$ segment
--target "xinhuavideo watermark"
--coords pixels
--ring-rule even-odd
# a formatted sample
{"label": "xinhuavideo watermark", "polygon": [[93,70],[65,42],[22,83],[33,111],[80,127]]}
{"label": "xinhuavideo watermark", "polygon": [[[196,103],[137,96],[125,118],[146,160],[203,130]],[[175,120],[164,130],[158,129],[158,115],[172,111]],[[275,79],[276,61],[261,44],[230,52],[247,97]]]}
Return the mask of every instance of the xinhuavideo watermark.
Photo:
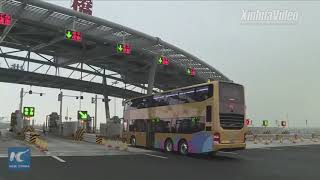
{"label": "xinhuavideo watermark", "polygon": [[252,10],[242,9],[241,22],[241,24],[295,24],[298,22],[299,16],[298,12],[293,10],[278,10],[280,9],[274,10]]}

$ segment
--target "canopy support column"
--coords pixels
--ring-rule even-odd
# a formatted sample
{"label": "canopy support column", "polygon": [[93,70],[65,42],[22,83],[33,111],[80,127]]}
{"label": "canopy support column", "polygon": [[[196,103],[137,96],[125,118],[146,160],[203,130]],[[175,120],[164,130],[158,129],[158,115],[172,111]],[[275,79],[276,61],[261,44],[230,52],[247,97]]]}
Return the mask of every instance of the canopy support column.
{"label": "canopy support column", "polygon": [[153,93],[154,84],[156,71],[157,65],[157,61],[155,60],[153,60],[151,65],[150,68],[148,78],[148,83],[147,94],[150,95]]}

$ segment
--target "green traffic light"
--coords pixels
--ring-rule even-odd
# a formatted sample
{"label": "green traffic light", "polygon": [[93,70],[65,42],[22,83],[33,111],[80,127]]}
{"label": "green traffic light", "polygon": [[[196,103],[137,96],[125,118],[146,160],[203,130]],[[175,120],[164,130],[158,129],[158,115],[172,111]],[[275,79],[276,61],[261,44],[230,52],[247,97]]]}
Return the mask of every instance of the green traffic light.
{"label": "green traffic light", "polygon": [[162,64],[163,62],[163,60],[161,56],[158,61],[159,64]]}
{"label": "green traffic light", "polygon": [[123,52],[123,44],[117,44],[117,52]]}
{"label": "green traffic light", "polygon": [[72,32],[69,30],[67,30],[66,33],[66,37],[67,39],[71,39],[72,35]]}

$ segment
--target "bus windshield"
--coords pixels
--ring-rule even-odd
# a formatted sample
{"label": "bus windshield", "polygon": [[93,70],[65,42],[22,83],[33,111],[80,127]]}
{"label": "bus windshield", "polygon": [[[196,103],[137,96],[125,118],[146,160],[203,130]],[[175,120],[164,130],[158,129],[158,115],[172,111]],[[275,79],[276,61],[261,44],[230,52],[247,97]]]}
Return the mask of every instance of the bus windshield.
{"label": "bus windshield", "polygon": [[220,83],[219,87],[220,97],[220,102],[231,102],[240,103],[240,104],[244,103],[244,91],[243,86],[237,84],[225,83]]}

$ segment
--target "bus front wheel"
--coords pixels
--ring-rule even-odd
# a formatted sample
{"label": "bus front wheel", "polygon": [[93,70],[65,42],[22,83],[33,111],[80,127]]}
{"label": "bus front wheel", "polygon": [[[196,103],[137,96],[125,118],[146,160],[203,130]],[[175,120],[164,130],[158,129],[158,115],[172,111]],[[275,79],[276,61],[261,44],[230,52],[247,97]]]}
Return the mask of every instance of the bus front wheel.
{"label": "bus front wheel", "polygon": [[182,155],[187,155],[188,153],[188,145],[186,141],[184,140],[182,140],[179,144],[179,153]]}
{"label": "bus front wheel", "polygon": [[130,143],[132,146],[136,146],[136,138],[135,137],[131,137],[130,142]]}

